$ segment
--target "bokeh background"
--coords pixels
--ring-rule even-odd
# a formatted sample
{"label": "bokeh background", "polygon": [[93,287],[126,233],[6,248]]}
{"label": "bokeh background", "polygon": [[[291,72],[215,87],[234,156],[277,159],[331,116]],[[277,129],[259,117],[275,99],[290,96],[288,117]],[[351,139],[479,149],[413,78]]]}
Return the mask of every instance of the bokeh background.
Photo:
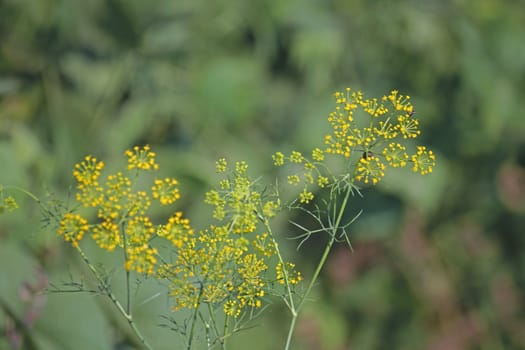
{"label": "bokeh background", "polygon": [[[322,145],[322,133],[329,128],[325,118],[333,108],[332,93],[347,86],[365,91],[368,96],[380,96],[395,88],[411,96],[423,131],[421,142],[433,149],[439,162],[433,174],[422,178],[393,174],[352,202],[351,212],[365,211],[351,230],[353,253],[344,246],[335,248],[297,329],[295,349],[525,349],[525,218],[525,2],[516,0],[376,1],[356,0],[308,1],[290,0],[147,1],[129,0],[4,0],[0,2],[0,183],[29,189],[40,197],[67,200],[73,182],[71,167],[86,154],[95,155],[114,167],[123,162],[123,151],[132,145],[149,143],[158,154],[163,174],[178,177],[183,197],[178,204],[195,223],[209,225],[210,209],[202,203],[203,195],[215,181],[214,162],[219,155],[249,162],[252,175],[274,176],[270,154],[278,150],[306,150]],[[83,294],[40,294],[43,287],[70,282],[70,275],[90,281],[73,251],[42,224],[38,205],[19,195],[20,210],[0,216],[0,349],[9,349],[20,320],[27,320],[25,349],[132,349],[134,343],[127,326],[101,297]],[[248,331],[231,341],[231,349],[279,349],[285,341],[287,311],[276,304]],[[137,307],[138,322],[158,349],[178,349],[178,336],[160,325],[168,305],[164,297],[146,300],[146,296],[165,291],[152,289],[142,289],[145,303]],[[323,244],[312,239],[297,253],[291,240],[287,248],[307,277]],[[293,229],[282,220],[282,235],[293,235]]]}

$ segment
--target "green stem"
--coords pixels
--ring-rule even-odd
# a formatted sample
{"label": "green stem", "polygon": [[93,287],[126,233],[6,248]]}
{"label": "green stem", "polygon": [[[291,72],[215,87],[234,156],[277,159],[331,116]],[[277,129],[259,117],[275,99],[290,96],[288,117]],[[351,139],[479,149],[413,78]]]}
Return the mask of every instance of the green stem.
{"label": "green stem", "polygon": [[[131,314],[131,302],[130,281],[130,271],[126,268],[125,278],[126,288],[126,310],[128,314]],[[128,260],[127,249],[128,246],[127,237],[125,233],[125,223],[123,220],[121,223],[121,230],[123,238],[123,248],[124,260],[126,264]]]}
{"label": "green stem", "polygon": [[4,186],[5,189],[12,189],[20,192],[26,195],[32,199],[40,205],[43,205],[40,199],[37,197],[32,193],[20,187],[16,186],[11,186],[11,185],[9,186]]}
{"label": "green stem", "polygon": [[326,246],[322,256],[319,261],[313,276],[302,299],[298,304],[297,308],[293,308],[293,304],[291,304],[292,320],[291,320],[286,342],[285,346],[285,350],[289,350],[291,345],[292,338],[299,314],[305,303],[310,293],[318,279],[321,271],[326,261],[335,241],[338,228],[340,224],[351,193],[351,188],[349,187],[346,192],[342,203],[337,214],[335,221],[332,227],[331,226],[330,238]]}
{"label": "green stem", "polygon": [[10,186],[12,185],[8,186],[4,186],[5,189],[11,189],[17,191],[18,191],[27,196],[36,202],[40,207],[40,208],[52,217],[58,222],[61,220],[55,216],[48,208],[37,196],[30,192],[20,187],[16,186]]}
{"label": "green stem", "polygon": [[91,263],[88,258],[79,246],[75,246],[81,257],[95,277],[98,281],[100,285],[104,287],[104,291],[106,294],[116,307],[120,313],[128,322],[128,323],[141,343],[149,350],[153,350],[140,331],[137,327],[130,312],[125,310],[120,302],[113,293],[107,287],[107,283],[100,276],[97,270]]}
{"label": "green stem", "polygon": [[289,282],[289,277],[286,268],[285,262],[280,251],[279,247],[267,218],[260,216],[260,218],[269,234],[272,238],[273,244],[280,263],[282,267],[283,275],[286,288],[287,296],[288,303],[287,303],[290,310],[294,315],[295,311],[295,305],[291,288],[291,284]]}
{"label": "green stem", "polygon": [[223,333],[223,337],[224,341],[223,346],[224,349],[227,349],[227,343],[226,345],[227,340],[227,336],[229,320],[229,315],[225,315],[224,326]]}
{"label": "green stem", "polygon": [[198,308],[200,304],[204,289],[204,287],[201,283],[201,285],[197,301],[195,305],[196,305],[192,319],[192,321],[188,342],[187,350],[191,350],[191,348],[193,341],[194,333],[197,317],[198,312]]}
{"label": "green stem", "polygon": [[[145,348],[149,350],[153,350],[140,331],[133,320],[131,309],[130,275],[130,271],[126,270],[126,289],[127,295],[126,310],[120,302],[107,286],[107,282],[102,279],[98,271],[91,263],[88,258],[78,245],[75,245],[75,247],[86,264],[99,283],[100,286],[102,286],[105,293],[112,302],[117,308],[120,313],[128,322],[131,328]],[[60,218],[56,217],[50,209],[34,194],[24,189],[17,186],[6,186],[3,188],[19,191],[33,200],[39,205],[41,209],[45,211],[49,216],[54,218],[58,222],[60,222]],[[124,252],[126,262],[127,260],[127,254],[126,250],[127,242],[124,234]],[[123,226],[121,230],[124,230]]]}
{"label": "green stem", "polygon": [[214,311],[211,305],[211,303],[207,303],[208,307],[208,312],[209,312],[212,323],[213,329],[222,349],[224,350],[226,349],[225,342],[226,342],[225,338],[225,334],[227,327],[226,328],[227,322],[227,317],[226,315],[224,333],[221,335],[217,327],[217,323],[214,315]]}

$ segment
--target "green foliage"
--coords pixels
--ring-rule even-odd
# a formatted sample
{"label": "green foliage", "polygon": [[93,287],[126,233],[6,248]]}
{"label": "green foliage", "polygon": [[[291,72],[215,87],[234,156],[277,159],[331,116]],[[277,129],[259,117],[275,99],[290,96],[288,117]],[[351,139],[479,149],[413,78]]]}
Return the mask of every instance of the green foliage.
{"label": "green foliage", "polygon": [[[123,150],[135,144],[152,144],[167,176],[175,175],[191,197],[182,196],[180,204],[187,216],[201,222],[210,210],[201,202],[212,181],[214,162],[219,156],[247,160],[254,174],[270,171],[272,160],[262,160],[277,150],[305,150],[320,146],[312,136],[329,129],[324,117],[331,111],[327,93],[349,84],[375,94],[395,88],[411,94],[417,117],[425,123],[423,141],[434,150],[440,166],[422,180],[394,170],[378,185],[376,193],[364,190],[364,199],[354,202],[347,219],[364,209],[350,234],[355,252],[349,255],[333,251],[314,301],[319,312],[298,321],[298,334],[316,334],[314,339],[303,336],[302,348],[413,348],[436,347],[517,349],[525,347],[519,328],[523,329],[523,233],[525,153],[523,138],[525,132],[523,75],[525,62],[523,3],[516,1],[311,1],[193,1],[189,2],[96,0],[87,2],[40,0],[6,0],[0,3],[0,183],[27,188],[41,197],[68,200],[72,165],[88,153],[100,155],[109,164],[116,164]],[[50,281],[58,281],[72,270],[83,271],[80,263],[55,237],[55,231],[35,227],[40,208],[16,196],[19,206],[30,209],[2,215],[0,223],[0,246],[18,254],[16,260],[4,262],[0,276],[18,276],[1,282],[1,299],[12,305],[22,302],[15,287],[38,277],[22,266],[43,265]],[[59,349],[68,336],[49,308],[30,329],[40,348]],[[67,309],[93,319],[115,320],[116,315],[106,305],[88,308],[86,295],[81,302],[62,301]],[[108,348],[119,342],[131,342],[126,324],[111,321],[97,348]],[[276,309],[257,331],[251,329],[239,348],[274,348],[261,341],[254,344],[250,334],[284,331],[273,327],[283,315]],[[297,254],[304,267],[321,254],[318,241],[310,241]],[[137,323],[163,313],[164,302],[156,299],[139,310]],[[172,332],[147,326],[146,334],[160,348],[171,340]],[[336,320],[344,331],[331,337],[327,324]],[[297,234],[283,219],[277,231]],[[3,330],[11,321],[3,308],[0,325]],[[111,258],[93,249],[93,258],[103,262]],[[296,213],[295,223],[310,220]],[[0,338],[0,348],[7,348],[7,339]],[[23,308],[12,308],[20,318]],[[99,327],[90,334],[102,334]],[[168,214],[159,209],[158,217]]]}

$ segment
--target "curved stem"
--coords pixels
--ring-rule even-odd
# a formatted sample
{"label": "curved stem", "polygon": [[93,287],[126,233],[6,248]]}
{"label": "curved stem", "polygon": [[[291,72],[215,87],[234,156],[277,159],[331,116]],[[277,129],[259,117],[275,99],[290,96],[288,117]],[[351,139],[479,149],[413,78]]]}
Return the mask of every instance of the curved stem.
{"label": "curved stem", "polygon": [[4,186],[4,188],[8,189],[12,189],[20,192],[26,195],[32,199],[40,205],[43,205],[40,199],[37,197],[32,193],[22,188],[17,186],[13,186],[9,185],[10,186]]}
{"label": "curved stem", "polygon": [[[131,310],[130,274],[130,272],[126,269],[126,289],[127,297],[126,308],[124,308],[120,302],[107,285],[107,283],[100,275],[96,268],[91,263],[88,258],[78,245],[74,245],[74,246],[89,269],[95,277],[102,288],[104,292],[116,307],[121,315],[126,319],[136,336],[146,349],[153,350],[150,344],[146,340],[134,322]],[[35,201],[47,214],[58,222],[60,222],[60,218],[56,217],[52,211],[34,194],[18,186],[5,186],[4,188],[18,191]],[[124,234],[124,250],[125,260],[127,261],[126,245],[127,243]]]}
{"label": "curved stem", "polygon": [[8,185],[10,186],[4,186],[5,189],[10,189],[21,192],[23,194],[35,201],[43,211],[51,217],[53,217],[59,223],[60,219],[56,217],[53,213],[37,196],[30,192],[20,187],[16,186]]}

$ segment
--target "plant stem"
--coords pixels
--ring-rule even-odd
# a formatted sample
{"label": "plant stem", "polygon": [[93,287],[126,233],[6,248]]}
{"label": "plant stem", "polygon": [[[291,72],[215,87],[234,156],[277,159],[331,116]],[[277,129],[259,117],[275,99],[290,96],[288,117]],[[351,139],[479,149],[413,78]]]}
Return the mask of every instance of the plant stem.
{"label": "plant stem", "polygon": [[223,344],[223,348],[226,349],[227,347],[226,343],[227,341],[227,336],[229,320],[229,315],[225,315],[224,325],[223,334],[224,343]]}
{"label": "plant stem", "polygon": [[[130,271],[126,268],[125,276],[126,290],[126,312],[131,315],[131,303],[130,282]],[[128,260],[127,250],[128,246],[128,243],[125,228],[125,222],[122,220],[121,224],[120,222],[123,241],[123,248],[124,260],[126,264]]]}
{"label": "plant stem", "polygon": [[313,276],[301,300],[295,309],[293,305],[293,301],[290,296],[290,308],[292,316],[285,346],[285,350],[289,350],[291,345],[292,338],[299,314],[313,288],[319,277],[321,271],[326,261],[336,239],[336,235],[344,213],[349,198],[352,191],[350,187],[346,190],[342,204],[337,213],[334,223],[331,227],[330,238],[326,246],[322,256],[319,261]]}
{"label": "plant stem", "polygon": [[[79,246],[74,246],[79,253],[81,257],[97,280],[99,284],[103,289],[104,292],[116,307],[120,313],[128,322],[132,330],[147,350],[154,350],[146,340],[134,322],[131,311],[130,288],[130,273],[126,270],[127,303],[126,310],[108,287],[107,283],[100,275],[96,268],[91,263],[88,258]],[[5,188],[16,190],[26,195],[36,202],[41,208],[43,210],[58,222],[60,221],[36,195],[26,190],[17,186],[6,186]]]}
{"label": "plant stem", "polygon": [[53,218],[56,222],[60,222],[60,220],[37,196],[30,192],[20,187],[16,186],[4,186],[4,188],[13,190],[18,191],[27,196],[36,202],[43,211],[48,215]]}
{"label": "plant stem", "polygon": [[4,186],[4,188],[9,189],[15,190],[20,192],[26,195],[42,206],[43,205],[40,199],[37,197],[32,193],[20,187],[16,186],[11,186],[11,185],[9,186]]}
{"label": "plant stem", "polygon": [[288,303],[287,303],[290,310],[294,315],[295,311],[295,304],[293,299],[293,295],[289,281],[288,274],[286,267],[285,262],[280,251],[279,247],[267,218],[261,216],[260,218],[269,234],[272,238],[275,250],[282,268],[284,280],[284,283],[286,287],[287,297]]}
{"label": "plant stem", "polygon": [[197,301],[195,304],[194,314],[193,314],[189,337],[188,342],[187,350],[191,350],[191,348],[193,341],[194,333],[197,317],[198,312],[198,308],[200,304],[204,289],[204,286],[201,284],[199,293]]}
{"label": "plant stem", "polygon": [[225,325],[224,330],[224,334],[221,335],[217,327],[217,323],[214,315],[214,311],[210,303],[207,303],[208,307],[208,311],[210,315],[210,317],[212,321],[212,326],[216,336],[220,345],[221,349],[225,350],[226,348],[226,344],[225,346],[226,341],[225,336],[227,328],[227,315],[226,317],[224,325]]}
{"label": "plant stem", "polygon": [[87,265],[90,270],[98,281],[100,285],[104,288],[104,291],[109,298],[117,308],[121,314],[128,322],[131,328],[141,343],[149,350],[154,350],[151,346],[146,340],[140,331],[137,327],[133,319],[131,312],[125,310],[121,303],[111,291],[108,287],[106,281],[103,280],[96,269],[91,263],[88,258],[84,253],[78,245],[74,248],[76,248],[83,260]]}

